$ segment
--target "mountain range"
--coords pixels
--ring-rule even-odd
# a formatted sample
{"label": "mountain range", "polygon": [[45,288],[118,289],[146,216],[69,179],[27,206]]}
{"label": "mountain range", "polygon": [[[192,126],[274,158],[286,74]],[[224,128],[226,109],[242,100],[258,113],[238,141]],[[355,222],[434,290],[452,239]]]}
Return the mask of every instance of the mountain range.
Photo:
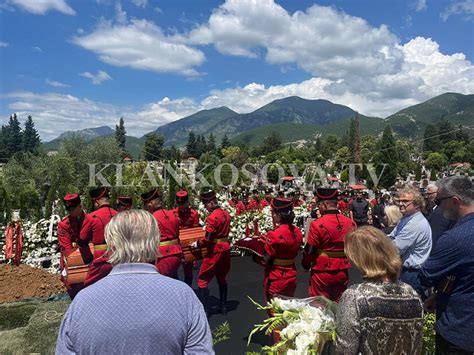
{"label": "mountain range", "polygon": [[[159,127],[154,131],[162,135],[165,139],[165,146],[182,146],[186,144],[190,132],[207,136],[212,133],[218,141],[226,135],[234,142],[239,142],[249,145],[255,145],[261,143],[264,137],[273,131],[278,132],[284,143],[311,139],[317,135],[324,135],[332,133],[341,136],[348,130],[351,118],[355,116],[356,112],[347,106],[336,104],[326,100],[309,100],[293,96],[274,101],[250,113],[240,114],[226,107],[221,107],[197,112],[191,115]],[[427,101],[404,109],[386,118],[370,117],[359,114],[361,134],[379,135],[387,124],[391,125],[397,135],[407,138],[416,138],[422,136],[427,125],[436,123],[444,118],[456,125],[474,126],[474,94],[466,95],[455,93],[445,93]],[[89,141],[98,137],[108,136],[114,134],[114,129],[106,126],[71,132],[66,132],[44,145],[47,150],[56,149],[62,140],[73,135],[78,135]],[[127,136],[127,150],[136,157],[144,142],[144,136],[140,138]]]}

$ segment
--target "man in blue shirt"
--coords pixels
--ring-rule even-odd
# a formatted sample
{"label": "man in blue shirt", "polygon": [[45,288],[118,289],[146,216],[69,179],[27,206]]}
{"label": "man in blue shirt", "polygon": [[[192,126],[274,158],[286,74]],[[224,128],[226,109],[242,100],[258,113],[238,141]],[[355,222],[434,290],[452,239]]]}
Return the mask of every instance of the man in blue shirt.
{"label": "man in blue shirt", "polygon": [[436,312],[437,318],[436,329],[437,333],[436,342],[436,354],[472,354],[474,350],[474,191],[472,182],[468,177],[454,176],[443,180],[438,193],[437,202],[438,206],[443,208],[446,219],[457,219],[455,226],[441,235],[428,259],[423,266],[420,274],[421,282],[427,286],[434,286],[436,293]]}
{"label": "man in blue shirt", "polygon": [[159,274],[153,263],[156,259],[160,236],[156,220],[150,213],[142,210],[130,210],[121,212],[112,218],[105,228],[105,238],[110,256],[108,263],[114,265],[110,274],[96,283],[83,290],[75,297],[63,319],[57,341],[56,354],[214,354],[212,346],[212,337],[203,307],[191,288],[184,283]]}
{"label": "man in blue shirt", "polygon": [[430,253],[432,244],[431,231],[430,225],[422,213],[421,209],[423,202],[423,198],[417,189],[410,187],[405,187],[400,190],[398,194],[398,204],[403,217],[389,236],[392,238],[395,244],[399,249],[403,264],[400,279],[404,282],[409,284],[419,293],[422,298],[424,297],[424,288],[419,284],[418,275],[421,267],[428,257]]}

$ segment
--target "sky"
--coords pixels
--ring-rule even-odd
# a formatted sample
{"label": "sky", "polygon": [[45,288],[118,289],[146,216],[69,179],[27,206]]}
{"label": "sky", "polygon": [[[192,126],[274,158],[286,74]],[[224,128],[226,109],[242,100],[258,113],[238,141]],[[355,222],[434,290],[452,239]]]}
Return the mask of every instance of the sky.
{"label": "sky", "polygon": [[274,100],[294,95],[309,99],[325,99],[348,106],[367,116],[386,117],[404,108],[427,100],[445,92],[474,93],[474,0],[312,0],[226,0],[0,0],[0,125],[5,124],[12,113],[16,113],[22,123],[31,114],[43,141],[51,140],[63,132],[105,125],[115,127],[120,117],[124,117],[127,134],[138,137],[160,126],[204,109],[226,106],[240,113],[250,112]]}

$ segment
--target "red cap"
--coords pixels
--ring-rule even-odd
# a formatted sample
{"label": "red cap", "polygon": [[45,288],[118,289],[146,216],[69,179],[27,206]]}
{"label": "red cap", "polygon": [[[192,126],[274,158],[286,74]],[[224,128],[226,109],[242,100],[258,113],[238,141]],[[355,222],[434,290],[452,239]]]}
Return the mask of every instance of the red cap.
{"label": "red cap", "polygon": [[78,194],[68,194],[63,197],[63,201],[66,207],[69,208],[73,208],[78,206],[82,203]]}
{"label": "red cap", "polygon": [[293,208],[293,200],[288,198],[281,198],[277,197],[272,200],[271,203],[272,208],[277,211],[292,210]]}
{"label": "red cap", "polygon": [[179,202],[177,203],[188,201],[188,192],[184,190],[183,190],[176,192],[176,202]]}

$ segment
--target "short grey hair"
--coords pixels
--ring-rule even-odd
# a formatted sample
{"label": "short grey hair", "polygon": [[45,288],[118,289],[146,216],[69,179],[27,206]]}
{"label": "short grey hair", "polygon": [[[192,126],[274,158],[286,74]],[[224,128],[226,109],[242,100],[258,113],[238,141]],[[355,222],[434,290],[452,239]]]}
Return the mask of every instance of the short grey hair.
{"label": "short grey hair", "polygon": [[439,186],[437,185],[439,184],[435,183],[433,184],[429,184],[426,188],[427,192],[429,190],[433,190],[434,192],[438,191]]}
{"label": "short grey hair", "polygon": [[123,211],[114,216],[106,226],[105,231],[105,240],[111,253],[108,262],[114,265],[124,263],[137,263],[141,262],[146,263],[155,261],[158,255],[158,249],[160,241],[160,235],[158,226],[155,217],[149,212],[143,210],[131,209],[133,210]]}
{"label": "short grey hair", "polygon": [[419,190],[420,189],[407,185],[403,186],[398,192],[398,198],[402,195],[409,194],[413,195],[413,201],[414,205],[422,208],[424,204],[424,199]]}
{"label": "short grey hair", "polygon": [[444,179],[440,181],[441,189],[443,191],[443,195],[450,196],[454,196],[459,198],[464,205],[474,205],[474,193],[473,184],[470,178],[465,176],[453,176]]}

